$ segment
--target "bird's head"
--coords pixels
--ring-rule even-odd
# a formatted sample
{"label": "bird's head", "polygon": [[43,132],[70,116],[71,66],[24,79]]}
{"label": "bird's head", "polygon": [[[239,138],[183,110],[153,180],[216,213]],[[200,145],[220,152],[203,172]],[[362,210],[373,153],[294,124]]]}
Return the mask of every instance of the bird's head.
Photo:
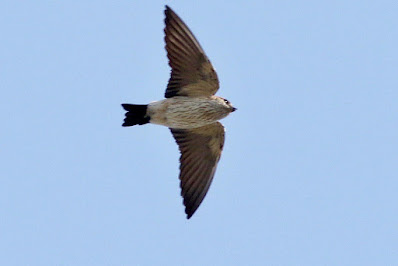
{"label": "bird's head", "polygon": [[232,106],[232,105],[228,100],[221,97],[219,97],[219,99],[222,103],[229,111],[229,112],[233,112],[237,110],[238,109]]}

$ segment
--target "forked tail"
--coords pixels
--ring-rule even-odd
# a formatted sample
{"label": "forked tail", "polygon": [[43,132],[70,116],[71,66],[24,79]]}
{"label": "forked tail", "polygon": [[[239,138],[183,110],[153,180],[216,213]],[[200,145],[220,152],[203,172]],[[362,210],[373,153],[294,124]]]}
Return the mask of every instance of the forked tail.
{"label": "forked tail", "polygon": [[122,106],[127,112],[126,111],[124,122],[122,126],[126,127],[131,126],[138,125],[136,124],[141,125],[149,123],[150,117],[146,115],[148,105],[142,105],[126,104],[122,104]]}

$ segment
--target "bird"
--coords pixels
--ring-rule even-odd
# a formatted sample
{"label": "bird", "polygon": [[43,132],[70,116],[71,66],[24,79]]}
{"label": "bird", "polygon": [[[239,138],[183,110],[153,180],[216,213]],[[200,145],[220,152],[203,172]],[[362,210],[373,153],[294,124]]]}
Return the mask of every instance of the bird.
{"label": "bird", "polygon": [[165,47],[171,72],[165,93],[165,99],[145,104],[121,104],[126,112],[123,127],[128,127],[136,125],[153,124],[162,125],[169,128],[179,148],[180,154],[180,172],[179,176],[181,193],[187,219],[191,218],[202,202],[208,191],[213,179],[224,146],[225,132],[223,125],[218,121],[224,118],[237,109],[227,100],[214,94],[219,90],[219,80],[216,72],[200,44],[186,24],[170,7],[165,5],[165,24],[164,33]]}

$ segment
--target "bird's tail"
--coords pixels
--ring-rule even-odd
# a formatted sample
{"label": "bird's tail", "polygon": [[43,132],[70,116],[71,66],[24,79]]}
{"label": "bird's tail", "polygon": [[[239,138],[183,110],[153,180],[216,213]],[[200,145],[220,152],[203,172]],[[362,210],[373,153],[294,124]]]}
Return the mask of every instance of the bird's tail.
{"label": "bird's tail", "polygon": [[131,126],[138,125],[136,124],[141,125],[149,123],[150,117],[146,115],[148,105],[142,105],[126,104],[122,104],[122,106],[127,112],[126,111],[124,122],[122,126],[126,127]]}

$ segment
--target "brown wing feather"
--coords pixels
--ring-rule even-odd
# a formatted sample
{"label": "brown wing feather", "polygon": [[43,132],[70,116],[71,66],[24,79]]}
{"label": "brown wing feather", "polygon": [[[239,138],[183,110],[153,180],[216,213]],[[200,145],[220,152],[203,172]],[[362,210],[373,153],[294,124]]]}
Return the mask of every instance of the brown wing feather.
{"label": "brown wing feather", "polygon": [[175,96],[209,96],[215,94],[219,87],[219,83],[217,75],[213,67],[199,43],[186,25],[170,7],[166,6],[165,13],[166,16],[165,21],[166,26],[164,30],[167,54],[169,60],[169,64],[172,69],[171,76],[164,97],[169,98]]}
{"label": "brown wing feather", "polygon": [[180,181],[181,193],[185,207],[185,211],[188,219],[193,215],[203,200],[210,186],[216,170],[217,164],[220,158],[225,138],[224,128],[221,123],[218,122],[198,128],[188,130],[184,129],[170,129],[179,147],[181,153],[180,162]]}

